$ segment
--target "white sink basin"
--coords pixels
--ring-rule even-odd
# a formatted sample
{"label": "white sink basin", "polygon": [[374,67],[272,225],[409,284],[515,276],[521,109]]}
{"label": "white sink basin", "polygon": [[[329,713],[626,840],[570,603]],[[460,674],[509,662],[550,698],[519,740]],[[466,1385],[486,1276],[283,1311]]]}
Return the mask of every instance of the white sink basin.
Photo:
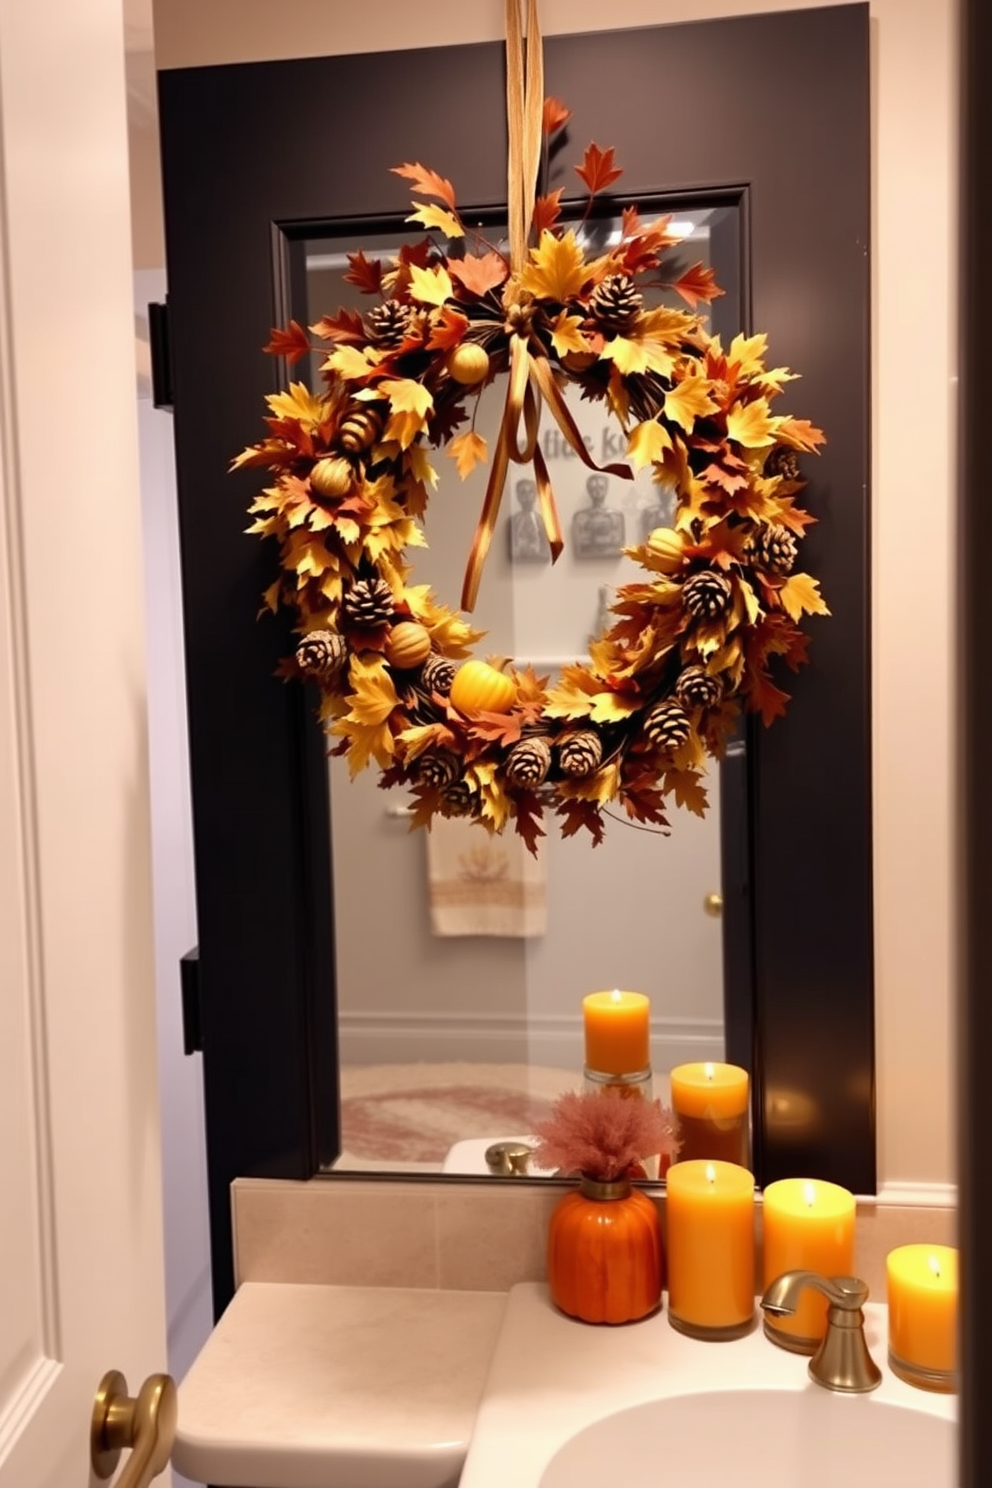
{"label": "white sink basin", "polygon": [[808,1380],[806,1359],[775,1347],[760,1330],[732,1343],[702,1343],[672,1330],[664,1313],[624,1327],[591,1327],[566,1318],[551,1305],[545,1285],[525,1284],[512,1289],[459,1488],[601,1488],[613,1482],[687,1484],[699,1488],[883,1488],[956,1488],[956,1399],[912,1389],[887,1368],[886,1308],[868,1303],[865,1336],[884,1377],[879,1389],[861,1397],[830,1392]]}

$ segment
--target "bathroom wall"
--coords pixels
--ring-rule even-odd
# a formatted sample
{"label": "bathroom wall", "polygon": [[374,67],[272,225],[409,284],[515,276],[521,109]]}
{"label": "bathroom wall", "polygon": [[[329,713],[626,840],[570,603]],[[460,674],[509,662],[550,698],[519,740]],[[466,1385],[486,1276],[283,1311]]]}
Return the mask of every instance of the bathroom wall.
{"label": "bathroom wall", "polygon": [[[908,1196],[954,1180],[951,1052],[953,764],[953,452],[956,88],[953,68],[954,6],[947,0],[872,0],[874,193],[873,198],[873,656],[875,904],[877,989],[879,1162],[884,1183]],[[330,7],[322,0],[288,0],[276,9],[263,0],[157,0],[154,23],[158,66],[171,67],[496,39],[502,34],[503,6],[498,0],[438,0],[413,8],[401,0],[382,0],[374,7]],[[806,6],[762,0],[615,0],[606,14],[600,0],[542,0],[542,24],[550,35]],[[671,80],[678,128],[692,116],[683,85]]]}

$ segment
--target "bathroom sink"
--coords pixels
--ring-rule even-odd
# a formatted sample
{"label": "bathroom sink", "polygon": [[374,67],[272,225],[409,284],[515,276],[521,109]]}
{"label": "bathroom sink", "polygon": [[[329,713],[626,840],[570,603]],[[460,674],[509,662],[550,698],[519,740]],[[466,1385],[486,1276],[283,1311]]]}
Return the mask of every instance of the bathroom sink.
{"label": "bathroom sink", "polygon": [[705,1343],[673,1331],[664,1311],[634,1325],[594,1327],[565,1318],[552,1304],[545,1285],[533,1283],[511,1289],[459,1488],[602,1488],[612,1482],[687,1484],[697,1488],[829,1488],[956,1488],[956,1398],[915,1390],[887,1369],[887,1308],[869,1302],[865,1310],[867,1343],[884,1376],[879,1389],[867,1395],[841,1395],[809,1381],[806,1358],[775,1347],[759,1328],[736,1342]]}

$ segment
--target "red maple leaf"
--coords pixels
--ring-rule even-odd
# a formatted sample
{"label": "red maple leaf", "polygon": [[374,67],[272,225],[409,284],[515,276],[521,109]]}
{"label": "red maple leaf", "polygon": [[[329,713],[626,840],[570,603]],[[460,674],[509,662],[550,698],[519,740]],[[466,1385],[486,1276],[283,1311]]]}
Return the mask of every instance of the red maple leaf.
{"label": "red maple leaf", "polygon": [[504,283],[509,275],[508,265],[499,253],[492,251],[482,256],[467,254],[461,259],[449,259],[447,265],[450,276],[457,281],[471,294],[482,298],[491,290]]}
{"label": "red maple leaf", "polygon": [[561,834],[563,838],[575,835],[582,829],[588,830],[592,836],[594,845],[599,845],[604,838],[605,826],[601,813],[594,803],[579,799],[567,799],[559,803],[557,813],[562,819]]}
{"label": "red maple leaf", "polygon": [[384,269],[382,262],[377,259],[369,259],[361,249],[354,253],[348,253],[349,270],[343,277],[345,282],[357,286],[362,293],[376,294],[381,292]]}
{"label": "red maple leaf", "polygon": [[591,195],[597,194],[618,179],[623,173],[621,168],[616,167],[614,163],[615,151],[614,147],[610,147],[603,151],[594,143],[590,143],[586,149],[582,165],[575,167],[576,172],[587,187]]}
{"label": "red maple leaf", "polygon": [[539,237],[541,233],[553,227],[560,217],[561,213],[561,199],[563,192],[563,188],[558,188],[553,191],[536,199],[532,217],[532,225],[534,233]]}
{"label": "red maple leaf", "polygon": [[450,350],[461,341],[469,324],[468,317],[447,305],[442,305],[438,318],[432,329],[427,345],[429,350]]}
{"label": "red maple leaf", "polygon": [[516,832],[521,836],[532,855],[536,857],[539,839],[545,835],[542,825],[543,809],[539,800],[532,792],[521,792],[515,799],[515,812],[514,819]]}
{"label": "red maple leaf", "polygon": [[714,299],[725,294],[724,290],[715,284],[715,270],[698,263],[691,267],[670,286],[694,309],[699,300],[709,303]]}
{"label": "red maple leaf", "polygon": [[307,331],[295,320],[291,320],[286,328],[272,328],[270,340],[263,349],[267,353],[284,357],[290,366],[294,365],[298,360],[310,353],[311,347]]}

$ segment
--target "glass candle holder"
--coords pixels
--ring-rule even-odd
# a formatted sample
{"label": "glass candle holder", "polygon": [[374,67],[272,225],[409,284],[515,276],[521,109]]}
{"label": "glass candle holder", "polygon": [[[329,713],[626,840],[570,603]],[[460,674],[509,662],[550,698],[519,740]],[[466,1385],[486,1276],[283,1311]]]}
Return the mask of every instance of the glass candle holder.
{"label": "glass candle holder", "polygon": [[[855,1198],[846,1188],[825,1181],[797,1178],[774,1181],[764,1189],[762,1200],[763,1224],[763,1289],[784,1272],[795,1270],[811,1271],[826,1277],[855,1275]],[[814,1355],[826,1333],[828,1300],[812,1288],[805,1289],[794,1314],[776,1318],[765,1316],[764,1331],[770,1340],[792,1352]]]}
{"label": "glass candle holder", "polygon": [[733,1340],[750,1332],[755,1320],[754,1176],[746,1169],[730,1163],[693,1160],[673,1164],[667,1172],[667,1239],[669,1322],[680,1332],[709,1341]]}
{"label": "glass candle holder", "polygon": [[722,1063],[701,1062],[675,1066],[670,1074],[672,1107],[678,1117],[681,1142],[679,1161],[705,1160],[729,1162],[746,1168],[750,1165],[750,1128],[749,1079],[747,1071],[737,1066]]}
{"label": "glass candle holder", "polygon": [[943,1245],[911,1244],[890,1251],[886,1261],[889,1338],[889,1365],[899,1377],[918,1388],[950,1394],[957,1390],[958,1251]]}

